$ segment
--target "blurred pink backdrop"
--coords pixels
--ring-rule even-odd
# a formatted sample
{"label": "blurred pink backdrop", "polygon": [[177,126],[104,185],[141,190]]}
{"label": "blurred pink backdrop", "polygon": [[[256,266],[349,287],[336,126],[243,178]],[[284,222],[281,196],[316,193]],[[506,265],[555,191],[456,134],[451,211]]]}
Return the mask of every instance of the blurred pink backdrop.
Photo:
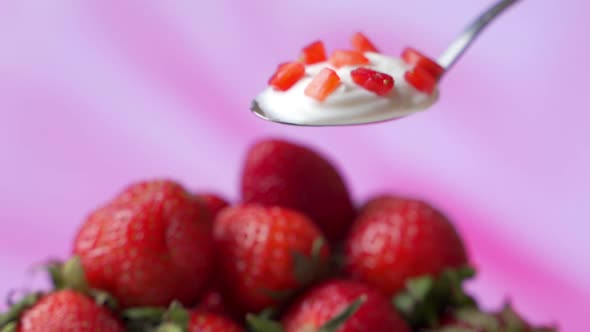
{"label": "blurred pink backdrop", "polygon": [[302,45],[321,37],[329,48],[346,47],[350,34],[361,29],[385,52],[396,54],[409,44],[435,56],[473,17],[492,2],[480,0],[416,1],[312,1],[193,1],[157,2],[105,0],[98,1],[43,1],[0,0],[0,291],[0,295],[26,285],[30,266],[50,257],[65,257],[70,250],[71,238],[87,213],[134,180],[156,177],[174,177],[196,191],[214,190],[236,200],[241,158],[249,144],[261,137],[280,136],[316,146],[338,162],[359,204],[376,191],[400,192],[425,198],[443,209],[458,225],[481,272],[471,287],[488,308],[498,307],[509,296],[519,310],[536,322],[558,322],[565,332],[584,332],[590,312],[590,148],[590,111],[583,99],[588,96],[590,45],[587,40],[589,1],[523,1],[491,27],[444,80],[441,101],[431,111],[397,122],[350,128],[296,128],[262,122],[248,112],[250,99],[263,87],[277,63],[294,58]]}

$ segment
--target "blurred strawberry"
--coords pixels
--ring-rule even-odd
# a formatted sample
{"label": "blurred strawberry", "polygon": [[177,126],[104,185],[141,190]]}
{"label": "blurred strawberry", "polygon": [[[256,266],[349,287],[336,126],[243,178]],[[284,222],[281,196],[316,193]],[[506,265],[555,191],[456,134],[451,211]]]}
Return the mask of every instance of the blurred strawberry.
{"label": "blurred strawberry", "polygon": [[[328,331],[326,324],[341,324],[337,331],[342,332],[410,332],[409,328],[400,316],[396,313],[389,300],[370,287],[353,281],[337,280],[332,280],[312,288],[297,301],[287,312],[282,321],[285,332],[320,331]],[[362,300],[358,309],[343,321],[334,319],[338,316],[358,299]]]}
{"label": "blurred strawberry", "polygon": [[210,312],[229,316],[230,314],[229,309],[225,303],[222,293],[216,288],[210,288],[205,291],[196,307],[199,310],[205,312]]}
{"label": "blurred strawberry", "polygon": [[394,295],[404,288],[406,281],[413,277],[425,275],[437,275],[447,268],[460,267],[467,263],[467,256],[461,238],[446,217],[429,205],[421,201],[387,196],[372,199],[362,210],[345,244],[346,262],[345,271],[355,279],[365,282],[375,287],[388,296]]}
{"label": "blurred strawberry", "polygon": [[208,193],[199,193],[195,195],[196,199],[201,201],[209,211],[212,218],[214,218],[221,210],[229,205],[228,201],[216,194]]}
{"label": "blurred strawberry", "polygon": [[241,327],[235,322],[225,316],[214,313],[208,312],[197,311],[193,311],[190,315],[190,319],[188,323],[188,332],[245,332],[245,329]]}
{"label": "blurred strawberry", "polygon": [[257,312],[267,307],[283,303],[293,292],[313,281],[327,260],[330,248],[322,242],[322,232],[305,216],[292,210],[278,207],[267,207],[246,204],[225,209],[216,218],[214,226],[214,237],[218,258],[220,276],[227,300],[244,312]]}
{"label": "blurred strawberry", "polygon": [[124,307],[142,305],[156,305],[165,306],[175,299],[187,304],[195,303],[207,280],[212,267],[212,245],[211,226],[207,210],[180,185],[171,181],[162,180],[137,183],[129,187],[110,203],[94,211],[88,218],[79,231],[74,243],[74,253],[80,257],[89,284],[92,288],[103,289],[113,294]]}
{"label": "blurred strawberry", "polygon": [[124,332],[125,329],[120,321],[106,308],[99,305],[85,295],[72,290],[61,290],[44,295],[32,295],[27,297],[13,307],[9,313],[0,316],[0,330],[24,332],[72,331],[81,332],[87,331],[116,332]]}
{"label": "blurred strawberry", "polygon": [[249,203],[256,203],[271,206],[275,205],[293,209],[304,213],[316,223],[329,240],[340,240],[346,233],[354,218],[355,212],[346,185],[336,169],[331,163],[318,153],[306,147],[280,140],[263,140],[252,147],[247,154],[242,177],[241,189],[243,201]]}

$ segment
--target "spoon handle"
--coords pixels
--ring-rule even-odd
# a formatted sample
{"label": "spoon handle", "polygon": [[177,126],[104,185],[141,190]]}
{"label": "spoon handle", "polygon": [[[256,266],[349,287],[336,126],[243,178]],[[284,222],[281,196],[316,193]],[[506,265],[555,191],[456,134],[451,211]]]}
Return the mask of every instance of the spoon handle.
{"label": "spoon handle", "polygon": [[501,0],[483,13],[462,32],[449,46],[442,54],[437,61],[441,66],[445,68],[445,74],[471,45],[480,34],[488,25],[492,21],[508,8],[519,0]]}

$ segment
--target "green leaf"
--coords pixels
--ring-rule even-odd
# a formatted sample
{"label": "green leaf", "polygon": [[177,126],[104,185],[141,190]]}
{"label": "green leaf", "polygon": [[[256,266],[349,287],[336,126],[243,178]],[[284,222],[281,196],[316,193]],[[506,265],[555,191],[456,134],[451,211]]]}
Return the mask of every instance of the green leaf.
{"label": "green leaf", "polygon": [[328,266],[324,266],[324,260],[321,255],[322,248],[325,244],[325,240],[320,236],[313,241],[310,257],[298,251],[293,251],[291,254],[293,261],[294,270],[293,273],[295,278],[300,286],[307,286],[319,277],[321,276]]}
{"label": "green leaf", "polygon": [[135,308],[130,308],[123,311],[122,314],[123,318],[130,320],[141,320],[154,321],[158,322],[162,320],[163,316],[167,309],[160,307],[137,307]]}
{"label": "green leaf", "polygon": [[5,313],[0,316],[0,327],[4,328],[14,322],[18,321],[19,318],[22,312],[33,306],[40,298],[43,295],[40,293],[34,293],[26,296],[20,301],[15,304]]}
{"label": "green leaf", "polygon": [[429,276],[421,277],[409,280],[406,286],[408,291],[414,299],[420,300],[424,300],[434,287],[434,282],[433,278]]}
{"label": "green leaf", "polygon": [[325,241],[323,237],[319,237],[314,240],[312,247],[311,256],[314,261],[319,264],[321,259],[321,251],[324,245],[325,245]]}
{"label": "green leaf", "polygon": [[495,315],[493,314],[482,312],[477,309],[473,309],[465,309],[459,310],[455,313],[455,317],[460,321],[466,323],[471,326],[479,328],[485,331],[495,332],[500,331],[501,323]]}
{"label": "green leaf", "polygon": [[441,329],[437,329],[436,332],[473,332],[473,329],[461,327],[445,327]]}
{"label": "green leaf", "polygon": [[185,326],[184,328],[173,323],[164,323],[152,331],[155,332],[185,332],[189,329]]}
{"label": "green leaf", "polygon": [[106,307],[114,311],[118,309],[118,303],[116,299],[109,293],[105,291],[93,289],[92,288],[89,292],[89,293],[93,299],[94,298],[96,304]]}
{"label": "green leaf", "polygon": [[294,270],[293,271],[294,276],[300,286],[306,285],[312,281],[315,273],[314,268],[315,268],[313,260],[311,257],[306,256],[300,252],[296,251],[291,253],[292,257]]}
{"label": "green leaf", "polygon": [[330,320],[323,325],[317,332],[334,332],[338,330],[352,315],[354,315],[366,300],[366,296],[362,295],[340,313]]}
{"label": "green leaf", "polygon": [[0,332],[16,332],[17,330],[17,324],[16,322],[12,322],[5,325],[5,326],[1,328]]}
{"label": "green leaf", "polygon": [[253,332],[284,332],[282,325],[280,323],[265,318],[250,314],[245,317],[248,325]]}
{"label": "green leaf", "polygon": [[438,324],[438,318],[443,311],[455,308],[476,307],[476,303],[474,299],[464,291],[463,286],[464,281],[474,276],[476,271],[469,267],[462,267],[455,269],[446,269],[436,278],[430,275],[420,276],[407,281],[405,290],[394,297],[393,302],[397,309],[411,325],[414,329],[425,328],[435,328]]}
{"label": "green leaf", "polygon": [[400,311],[404,313],[411,313],[414,307],[415,302],[413,297],[409,294],[403,293],[394,298],[394,306]]}
{"label": "green leaf", "polygon": [[260,312],[257,316],[261,318],[267,319],[271,319],[277,315],[278,314],[278,310],[276,308],[272,307],[268,308],[266,308]]}
{"label": "green leaf", "polygon": [[47,266],[47,271],[49,272],[51,280],[55,289],[57,290],[66,288],[75,290],[84,293],[88,292],[89,288],[81,262],[79,257],[74,256],[64,263],[56,261],[51,263]]}
{"label": "green leaf", "polygon": [[63,266],[62,271],[62,275],[65,287],[82,292],[87,292],[89,288],[81,262],[79,257],[75,256],[65,262]]}
{"label": "green leaf", "polygon": [[172,323],[181,328],[183,331],[188,329],[189,319],[190,321],[190,315],[188,311],[184,308],[180,302],[175,301],[171,303],[171,304],[164,314],[162,319],[167,323]]}

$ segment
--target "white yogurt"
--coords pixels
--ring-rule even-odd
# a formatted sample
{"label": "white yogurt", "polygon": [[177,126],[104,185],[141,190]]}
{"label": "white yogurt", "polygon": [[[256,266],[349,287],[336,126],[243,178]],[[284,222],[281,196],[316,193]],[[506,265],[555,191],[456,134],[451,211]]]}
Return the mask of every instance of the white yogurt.
{"label": "white yogurt", "polygon": [[[258,108],[262,110],[266,117],[275,121],[294,124],[309,125],[342,125],[375,122],[401,117],[427,109],[438,99],[438,88],[431,94],[426,94],[417,90],[406,81],[404,77],[405,72],[413,68],[401,59],[389,57],[382,54],[368,52],[363,55],[370,60],[369,64],[336,68],[325,62],[306,66],[306,75],[287,91],[278,91],[269,86],[255,99]],[[359,67],[365,67],[388,74],[394,78],[394,87],[390,93],[384,96],[379,96],[359,86],[351,80],[350,72]],[[341,85],[329,96],[322,103],[305,95],[304,91],[315,75],[325,67],[335,70],[341,80]]]}

